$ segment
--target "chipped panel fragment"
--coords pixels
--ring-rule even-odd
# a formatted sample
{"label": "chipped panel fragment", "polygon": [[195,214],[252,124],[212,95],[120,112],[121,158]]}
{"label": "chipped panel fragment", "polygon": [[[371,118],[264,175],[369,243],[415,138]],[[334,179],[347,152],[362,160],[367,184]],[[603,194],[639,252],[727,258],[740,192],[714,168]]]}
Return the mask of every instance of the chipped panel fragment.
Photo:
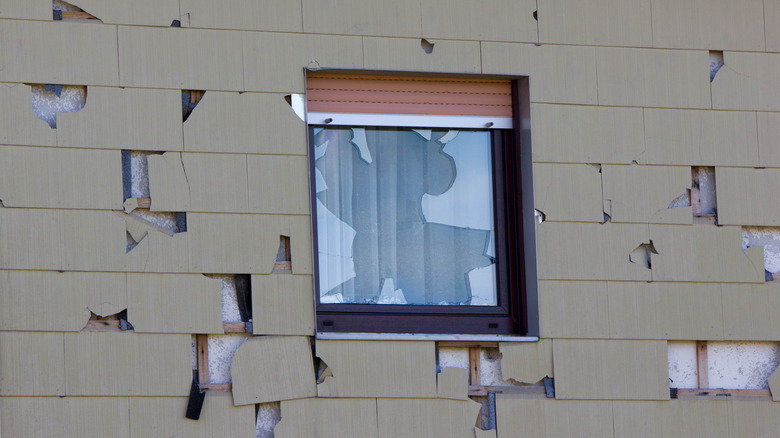
{"label": "chipped panel fragment", "polygon": [[536,383],[546,377],[555,377],[553,373],[553,339],[543,339],[537,342],[510,343],[504,342],[499,343],[499,348],[502,355],[501,364],[502,376],[505,380],[523,383]]}
{"label": "chipped panel fragment", "polygon": [[135,0],[131,2],[96,0],[70,0],[69,2],[100,19],[104,24],[120,24],[150,26],[169,26],[172,20],[179,18],[179,3],[175,0]]}
{"label": "chipped panel fragment", "polygon": [[282,337],[268,336],[270,337],[256,337],[244,342],[234,355],[231,370],[233,385],[233,398],[235,406],[242,405],[303,398],[316,396],[317,392],[311,350],[308,338],[288,336]]}
{"label": "chipped panel fragment", "polygon": [[452,399],[457,400],[468,400],[469,371],[465,369],[454,367],[447,367],[437,374],[437,394],[438,398]]}
{"label": "chipped panel fragment", "polygon": [[436,369],[434,343],[419,341],[354,341],[316,340],[316,355],[326,363],[333,374],[317,385],[318,396],[323,397],[422,397],[433,398],[437,397],[436,382]]}
{"label": "chipped panel fragment", "polygon": [[680,196],[687,196],[687,190],[691,185],[691,179],[690,168],[682,166],[671,167],[626,165],[620,166],[604,165],[601,170],[603,178],[603,198],[610,201],[610,216],[612,222],[692,224],[692,218],[691,209],[686,207],[670,208],[671,204]]}
{"label": "chipped panel fragment", "polygon": [[188,176],[185,170],[182,153],[172,152],[167,152],[160,155],[151,155],[147,157],[148,162],[149,188],[152,199],[150,211],[189,211],[191,203],[191,194]]}

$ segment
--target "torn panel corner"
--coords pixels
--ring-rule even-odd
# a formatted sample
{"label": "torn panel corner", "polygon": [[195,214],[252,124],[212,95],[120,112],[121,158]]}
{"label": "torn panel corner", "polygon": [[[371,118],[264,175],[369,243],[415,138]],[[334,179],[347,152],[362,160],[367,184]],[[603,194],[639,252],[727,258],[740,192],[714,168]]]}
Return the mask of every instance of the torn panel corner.
{"label": "torn panel corner", "polygon": [[501,363],[502,377],[506,380],[515,382],[532,384],[540,381],[545,377],[554,377],[553,370],[553,341],[550,339],[542,339],[537,342],[499,343],[499,349],[502,355]]}

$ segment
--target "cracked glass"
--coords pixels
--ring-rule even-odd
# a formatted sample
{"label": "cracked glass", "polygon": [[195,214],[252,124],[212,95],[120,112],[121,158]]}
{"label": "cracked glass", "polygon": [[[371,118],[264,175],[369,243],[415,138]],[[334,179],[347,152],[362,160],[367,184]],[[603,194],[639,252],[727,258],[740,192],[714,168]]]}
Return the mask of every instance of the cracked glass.
{"label": "cracked glass", "polygon": [[320,303],[389,304],[463,306],[497,306],[497,300],[492,148],[490,131],[471,130],[314,126],[314,165]]}

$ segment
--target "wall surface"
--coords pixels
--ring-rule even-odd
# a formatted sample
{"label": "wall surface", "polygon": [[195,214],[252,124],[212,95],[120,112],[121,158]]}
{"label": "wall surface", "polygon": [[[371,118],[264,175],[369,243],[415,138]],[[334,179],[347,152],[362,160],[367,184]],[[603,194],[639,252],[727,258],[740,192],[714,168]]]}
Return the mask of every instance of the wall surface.
{"label": "wall surface", "polygon": [[[780,3],[770,0],[721,1],[667,0],[398,0],[257,0],[73,0],[0,0],[0,433],[4,438],[105,436],[128,437],[568,437],[775,436],[780,425],[780,374],[770,376],[778,364],[780,289],[778,254],[780,236]],[[541,339],[537,342],[346,341],[314,339],[312,239],[306,128],[285,97],[305,92],[304,68],[488,74],[529,77],[531,125]],[[192,388],[194,377],[205,394],[201,407]],[[554,380],[554,397],[546,397],[544,377]],[[200,418],[185,418],[189,406]]]}

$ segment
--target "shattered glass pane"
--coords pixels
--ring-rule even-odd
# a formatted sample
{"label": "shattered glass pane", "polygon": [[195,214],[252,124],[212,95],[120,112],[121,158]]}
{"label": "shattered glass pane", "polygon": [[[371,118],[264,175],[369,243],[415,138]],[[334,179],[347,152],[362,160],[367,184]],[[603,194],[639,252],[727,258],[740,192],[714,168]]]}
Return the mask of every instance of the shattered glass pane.
{"label": "shattered glass pane", "polygon": [[492,176],[491,141],[489,131],[424,130],[405,128],[328,127],[315,129],[314,145],[328,146],[315,148],[315,173],[317,180],[317,222],[321,303],[438,305],[497,305]]}

